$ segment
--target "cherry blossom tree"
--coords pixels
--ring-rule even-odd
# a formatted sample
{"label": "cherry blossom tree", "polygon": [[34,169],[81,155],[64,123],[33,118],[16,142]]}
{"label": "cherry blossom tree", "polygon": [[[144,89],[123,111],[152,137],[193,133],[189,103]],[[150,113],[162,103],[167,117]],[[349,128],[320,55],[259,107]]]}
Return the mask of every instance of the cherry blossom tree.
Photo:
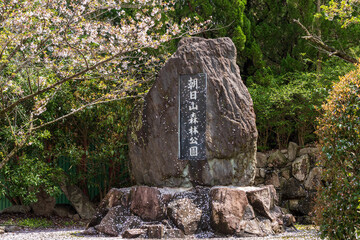
{"label": "cherry blossom tree", "polygon": [[[154,78],[155,70],[164,56],[155,56],[149,53],[151,49],[157,49],[174,38],[195,34],[207,28],[209,22],[201,23],[187,18],[178,23],[172,22],[168,15],[173,9],[174,1],[166,2],[159,0],[75,0],[71,1],[57,0],[5,0],[0,2],[0,150],[0,169],[15,155],[19,149],[31,143],[30,139],[34,132],[45,126],[65,118],[77,112],[94,105],[127,98],[140,97],[147,92],[140,87]],[[70,85],[74,87],[77,101],[71,103],[71,111],[61,116],[55,116],[51,119],[41,119],[41,115],[47,111],[47,103]]]}

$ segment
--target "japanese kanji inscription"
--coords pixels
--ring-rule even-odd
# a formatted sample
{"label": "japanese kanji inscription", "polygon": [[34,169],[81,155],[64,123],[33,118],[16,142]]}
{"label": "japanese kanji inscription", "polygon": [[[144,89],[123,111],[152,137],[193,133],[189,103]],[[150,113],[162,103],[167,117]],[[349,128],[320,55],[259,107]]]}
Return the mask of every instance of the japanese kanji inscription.
{"label": "japanese kanji inscription", "polygon": [[206,99],[207,77],[205,73],[197,73],[199,74],[185,75],[181,75],[179,81],[179,141],[178,139],[179,147],[178,146],[179,152],[178,156],[180,160],[205,160],[206,158],[205,140],[206,122]]}

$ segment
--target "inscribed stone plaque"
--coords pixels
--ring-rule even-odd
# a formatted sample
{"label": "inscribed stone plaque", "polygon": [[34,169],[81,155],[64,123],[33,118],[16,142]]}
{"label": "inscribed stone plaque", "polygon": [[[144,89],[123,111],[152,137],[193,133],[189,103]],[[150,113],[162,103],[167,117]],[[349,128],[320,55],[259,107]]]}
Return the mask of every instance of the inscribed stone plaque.
{"label": "inscribed stone plaque", "polygon": [[207,77],[205,73],[199,73],[197,74],[181,75],[179,81],[179,141],[178,139],[179,147],[179,160],[205,160],[206,158],[205,136],[206,126],[206,107]]}

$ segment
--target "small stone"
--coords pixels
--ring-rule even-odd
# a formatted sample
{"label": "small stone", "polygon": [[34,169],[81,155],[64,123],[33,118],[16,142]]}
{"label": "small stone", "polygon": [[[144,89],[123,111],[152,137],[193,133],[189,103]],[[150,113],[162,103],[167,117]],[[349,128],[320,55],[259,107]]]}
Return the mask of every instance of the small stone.
{"label": "small stone", "polygon": [[284,231],[282,225],[280,225],[278,221],[273,221],[272,223],[271,221],[271,226],[273,231],[275,232],[273,233],[279,234],[277,233],[282,233]]}
{"label": "small stone", "polygon": [[305,179],[309,172],[310,166],[309,155],[307,154],[305,155],[303,155],[294,160],[294,161],[292,164],[292,174],[297,180],[301,181],[305,180]]}
{"label": "small stone", "polygon": [[295,217],[291,214],[285,214],[284,217],[284,226],[287,227],[293,226],[293,225],[296,221]]}
{"label": "small stone", "polygon": [[165,229],[164,238],[185,238],[185,236],[183,232],[179,229]]}
{"label": "small stone", "polygon": [[122,235],[123,238],[135,238],[143,236],[145,236],[146,232],[146,229],[127,229],[127,231],[126,229]]}
{"label": "small stone", "polygon": [[211,206],[211,222],[213,229],[221,233],[228,234],[233,234],[238,231],[241,226],[239,225],[244,216],[245,209],[248,204],[248,200],[246,192],[241,188],[219,187],[215,187],[210,190]]}
{"label": "small stone", "polygon": [[260,230],[259,222],[256,218],[255,220],[243,221],[244,223],[244,232],[249,234],[259,236],[263,236],[263,233],[261,229]]}
{"label": "small stone", "polygon": [[194,234],[197,230],[201,219],[202,214],[202,210],[195,205],[191,199],[187,198],[182,198],[184,199],[173,200],[175,201],[169,203],[168,208],[168,215],[173,221],[178,228],[184,231],[185,234],[188,235]]}
{"label": "small stone", "polygon": [[261,178],[265,178],[266,174],[266,172],[265,168],[260,168],[259,170],[259,174]]}
{"label": "small stone", "polygon": [[291,175],[290,174],[290,169],[288,168],[284,168],[280,170],[281,174],[281,176],[285,178],[286,180],[290,179]]}
{"label": "small stone", "polygon": [[294,178],[290,178],[289,180],[285,181],[283,186],[281,188],[281,192],[282,200],[291,199],[295,199],[299,198],[306,197],[306,193],[307,194],[304,188],[300,182]]}
{"label": "small stone", "polygon": [[156,239],[160,239],[164,237],[164,226],[160,224],[156,225],[146,225],[142,227],[147,229],[147,237],[150,238]]}
{"label": "small stone", "polygon": [[10,226],[5,226],[5,232],[17,232],[19,231],[23,229],[19,226],[13,225],[8,225]]}
{"label": "small stone", "polygon": [[283,225],[283,216],[284,214],[281,208],[277,206],[273,206],[275,207],[271,210],[272,215],[275,217],[277,222],[281,225]]}
{"label": "small stone", "polygon": [[87,229],[82,232],[83,235],[97,235],[98,234],[97,230],[93,227],[91,227]]}
{"label": "small stone", "polygon": [[299,146],[295,143],[294,142],[290,142],[288,146],[288,159],[291,161],[295,160],[295,159],[297,155],[299,150]]}
{"label": "small stone", "polygon": [[5,227],[4,226],[0,226],[0,234],[4,234],[5,232]]}
{"label": "small stone", "polygon": [[144,220],[162,220],[165,216],[164,205],[160,191],[156,187],[138,186],[131,189],[131,203],[130,208],[131,212],[139,216]]}
{"label": "small stone", "polygon": [[295,212],[299,211],[299,200],[297,199],[292,199],[290,200],[289,201],[289,210]]}
{"label": "small stone", "polygon": [[52,214],[53,213],[56,202],[56,198],[52,196],[51,196],[43,190],[42,189],[36,194],[37,202],[31,204],[31,207],[35,215],[40,216],[48,216]]}
{"label": "small stone", "polygon": [[78,221],[81,219],[79,214],[75,214],[74,216],[73,214],[73,220]]}
{"label": "small stone", "polygon": [[267,158],[266,154],[259,152],[257,152],[256,155],[257,162],[256,167],[259,168],[265,168],[267,165]]}
{"label": "small stone", "polygon": [[245,211],[243,216],[243,220],[251,220],[255,218],[255,213],[252,206],[249,204],[245,207]]}
{"label": "small stone", "polygon": [[106,195],[101,202],[96,210],[96,212],[92,217],[89,222],[88,221],[87,227],[93,227],[100,224],[101,221],[106,215],[110,209],[119,205],[121,206],[128,207],[130,203],[130,189],[132,188],[123,188],[119,189],[115,188],[112,188]]}
{"label": "small stone", "polygon": [[260,186],[264,185],[265,181],[265,179],[260,177],[259,178],[255,178],[254,182],[254,186]]}
{"label": "small stone", "polygon": [[279,178],[277,172],[273,171],[274,172],[271,172],[267,174],[266,175],[265,180],[265,184],[268,185],[272,185],[277,188],[281,187],[280,186],[280,183]]}
{"label": "small stone", "polygon": [[54,214],[60,217],[68,217],[70,215],[72,218],[74,214],[76,214],[75,210],[69,205],[57,205],[54,207],[54,211],[52,212],[56,213]]}
{"label": "small stone", "polygon": [[272,228],[272,222],[268,219],[264,220],[259,223],[260,228],[265,235],[270,235],[274,234],[274,232]]}
{"label": "small stone", "polygon": [[269,190],[271,198],[270,199],[270,209],[275,208],[273,207],[276,207],[274,206],[279,204],[279,198],[277,194],[277,192],[274,186],[272,185],[266,185],[265,188],[266,186]]}
{"label": "small stone", "polygon": [[249,202],[252,206],[254,208],[255,212],[269,219],[274,220],[274,218],[270,212],[271,207],[272,203],[272,195],[269,187],[265,186],[266,187],[240,187],[237,189],[241,189],[245,191]]}
{"label": "small stone", "polygon": [[317,188],[321,185],[321,181],[322,169],[321,167],[314,167],[310,172],[306,180],[304,185],[306,189],[311,190],[317,190]]}
{"label": "small stone", "polygon": [[8,206],[10,207],[3,209],[5,210],[0,211],[0,213],[20,213],[25,214],[30,212],[31,211],[31,207],[30,206],[18,205],[11,205],[13,206]]}
{"label": "small stone", "polygon": [[306,148],[300,149],[299,154],[299,156],[306,155],[306,154],[315,155],[319,152],[319,149],[315,147],[313,148]]}
{"label": "small stone", "polygon": [[268,167],[278,168],[282,167],[286,165],[288,161],[284,155],[280,150],[277,150],[270,155],[268,159]]}

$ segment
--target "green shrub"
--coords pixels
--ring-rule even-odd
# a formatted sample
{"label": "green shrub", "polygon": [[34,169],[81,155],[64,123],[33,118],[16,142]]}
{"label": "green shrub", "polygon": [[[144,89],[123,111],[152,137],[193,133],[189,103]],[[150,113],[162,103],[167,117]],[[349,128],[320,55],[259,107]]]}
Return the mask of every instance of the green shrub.
{"label": "green shrub", "polygon": [[319,124],[317,132],[322,150],[320,163],[323,167],[323,179],[326,185],[319,190],[318,203],[316,208],[317,222],[320,225],[321,237],[331,239],[356,239],[357,232],[360,228],[360,215],[358,211],[360,196],[360,66],[357,66],[356,70],[350,72],[343,77],[341,77],[339,82],[334,85],[327,100],[322,107],[323,115],[318,119]]}

